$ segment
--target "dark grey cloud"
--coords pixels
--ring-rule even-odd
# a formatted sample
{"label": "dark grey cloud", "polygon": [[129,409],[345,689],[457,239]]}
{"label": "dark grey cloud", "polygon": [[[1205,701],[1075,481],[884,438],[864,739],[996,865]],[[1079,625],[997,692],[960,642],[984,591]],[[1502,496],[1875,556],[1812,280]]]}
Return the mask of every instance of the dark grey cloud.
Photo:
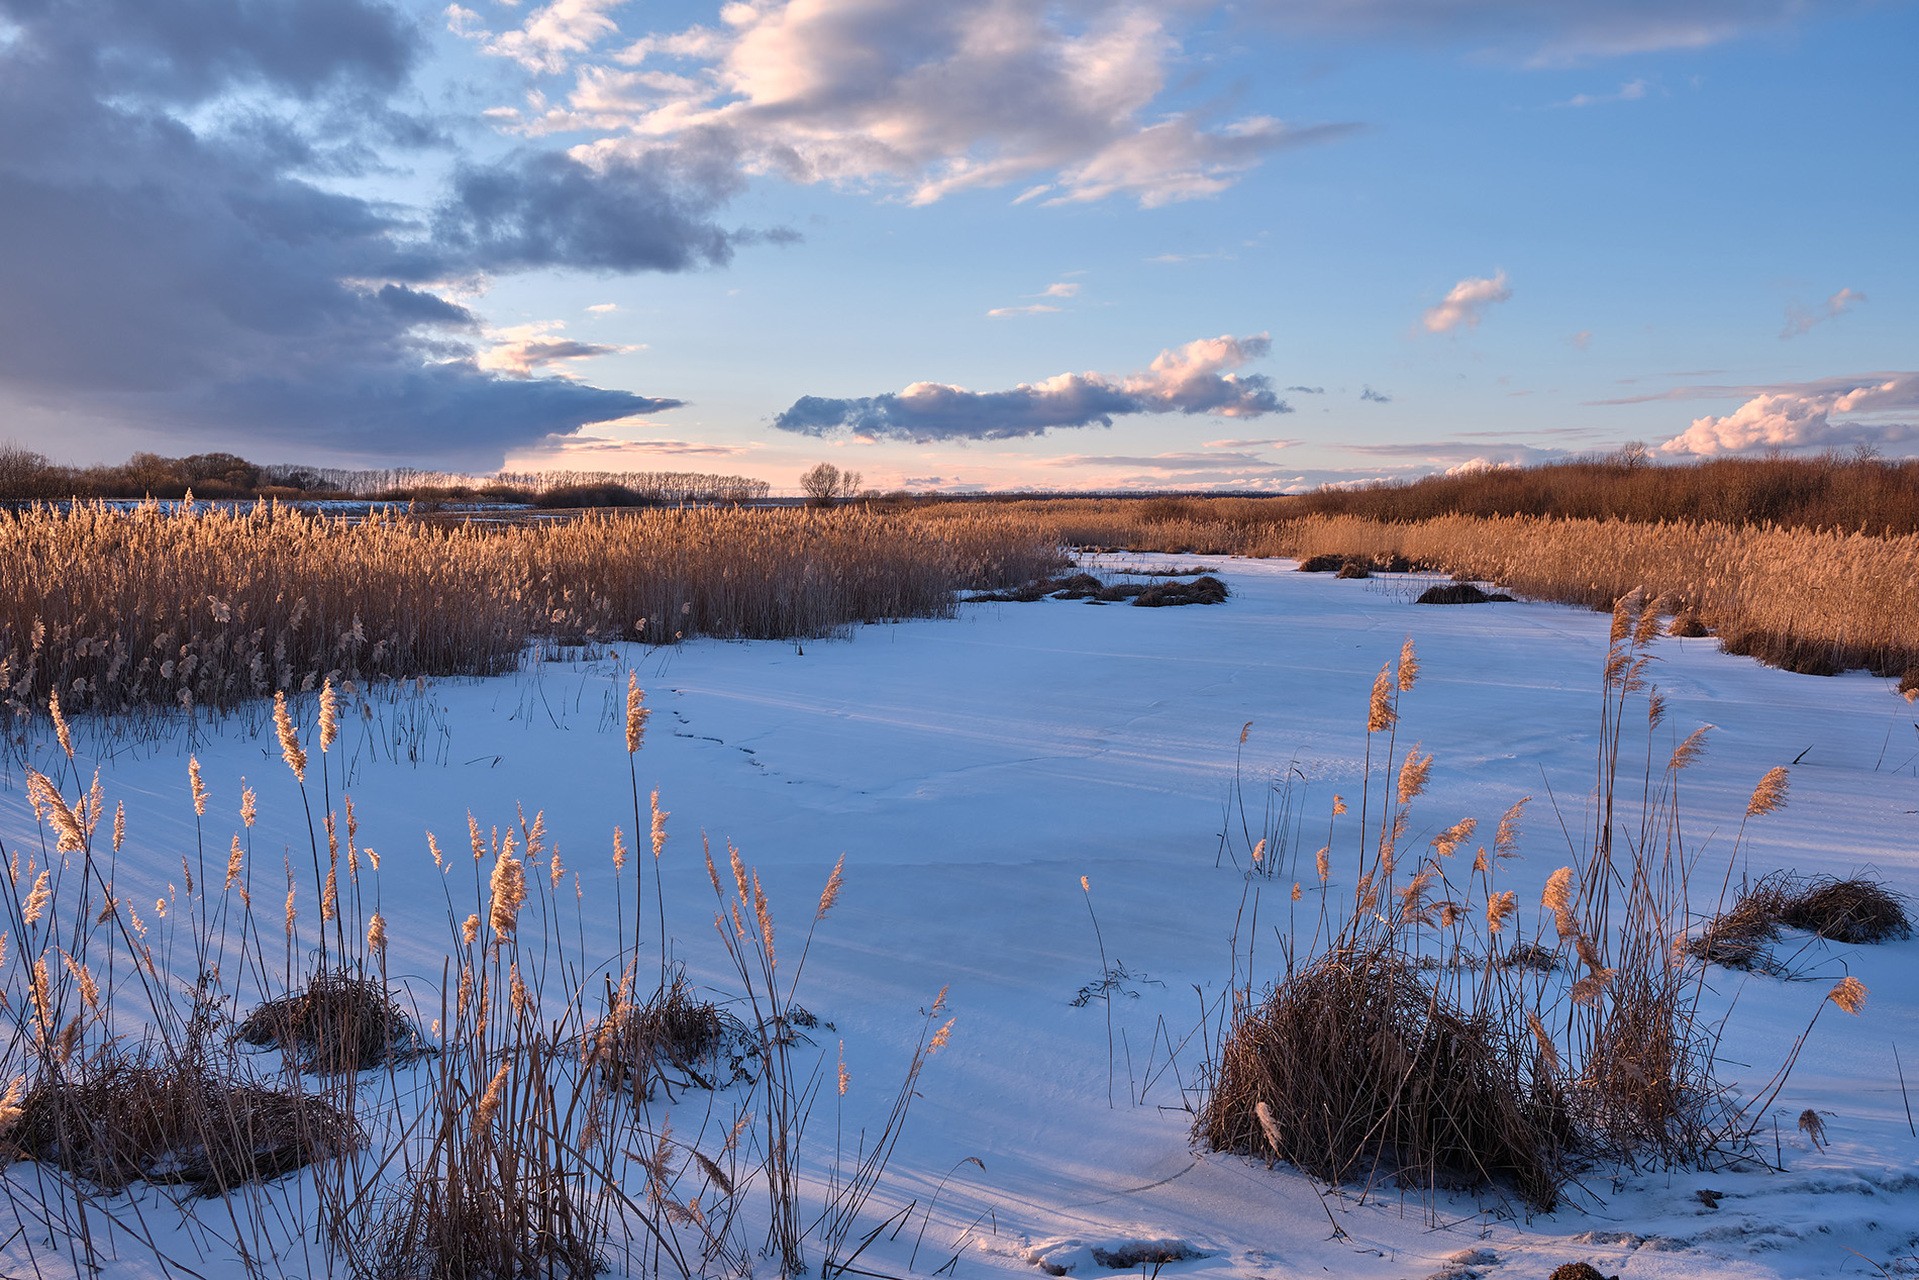
{"label": "dark grey cloud", "polygon": [[1284,388],[1286,392],[1318,395],[1324,393],[1324,386],[1312,386],[1297,385]]}
{"label": "dark grey cloud", "polygon": [[1362,401],[1384,404],[1391,403],[1393,397],[1377,391],[1367,384],[1362,390],[1360,397]]}
{"label": "dark grey cloud", "polygon": [[563,267],[608,271],[677,271],[729,262],[736,242],[758,236],[724,229],[712,220],[716,209],[744,188],[737,157],[721,133],[708,133],[688,140],[679,147],[630,155],[612,151],[593,166],[557,151],[524,151],[490,165],[462,167],[454,177],[452,194],[437,210],[434,221],[437,240],[481,268],[492,270]]}
{"label": "dark grey cloud", "polygon": [[[587,166],[562,155],[525,151],[488,165],[464,164],[429,216],[324,188],[315,176],[372,172],[395,160],[393,147],[440,144],[435,123],[411,113],[420,46],[413,18],[378,0],[0,0],[0,345],[0,406],[42,423],[51,415],[141,433],[142,447],[184,451],[215,444],[270,457],[285,450],[474,467],[497,466],[505,450],[590,423],[675,407],[680,401],[558,379],[503,376],[478,364],[479,319],[434,282],[538,266],[600,271],[681,270],[725,261],[741,238],[713,218],[738,187],[723,147],[699,138],[667,155]],[[31,441],[56,453],[84,441]]]}
{"label": "dark grey cloud", "polygon": [[917,382],[901,392],[856,398],[802,397],[773,420],[778,429],[814,436],[845,432],[860,436],[920,442],[962,439],[1004,439],[1040,435],[1051,429],[1110,425],[1117,415],[1177,413],[1241,418],[1291,411],[1265,376],[1221,373],[1268,354],[1271,341],[1262,334],[1242,339],[1226,335],[1163,351],[1146,371],[1120,377],[1096,373],[1069,373],[1002,391],[980,392],[935,382]]}

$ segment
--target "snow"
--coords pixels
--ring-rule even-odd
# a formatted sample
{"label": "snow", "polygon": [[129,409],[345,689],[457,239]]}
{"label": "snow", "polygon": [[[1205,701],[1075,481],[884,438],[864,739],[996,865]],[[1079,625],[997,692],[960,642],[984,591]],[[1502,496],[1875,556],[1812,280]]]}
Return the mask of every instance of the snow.
{"label": "snow", "polygon": [[[841,1041],[851,1074],[846,1132],[883,1113],[941,988],[957,1021],[951,1044],[928,1063],[900,1145],[856,1236],[909,1205],[901,1228],[874,1241],[858,1265],[887,1275],[947,1269],[962,1280],[1118,1269],[1171,1276],[1540,1276],[1573,1259],[1625,1277],[1919,1275],[1919,1152],[1892,1054],[1919,1063],[1919,990],[1912,941],[1857,948],[1788,937],[1792,981],[1711,970],[1705,1010],[1726,1018],[1721,1071],[1756,1091],[1817,1012],[1820,1019],[1774,1111],[1781,1170],[1591,1171],[1558,1213],[1528,1217],[1507,1197],[1316,1185],[1286,1168],[1194,1148],[1188,1106],[1232,968],[1236,921],[1263,981],[1277,969],[1280,934],[1314,907],[1289,901],[1329,828],[1332,795],[1358,789],[1372,676],[1413,637],[1423,673],[1402,707],[1401,750],[1417,739],[1436,759],[1407,844],[1473,815],[1485,836],[1510,802],[1531,794],[1521,858],[1507,868],[1529,920],[1546,876],[1572,859],[1591,786],[1608,618],[1555,605],[1412,606],[1422,580],[1296,574],[1290,561],[1140,556],[1102,559],[1103,568],[1202,565],[1234,590],[1225,606],[1152,609],[1059,602],[964,605],[957,619],[867,626],[843,640],[624,646],[494,679],[375,689],[322,764],[351,791],[392,939],[389,968],[417,993],[435,986],[447,947],[447,889],[424,838],[463,852],[469,812],[485,829],[543,809],[549,837],[582,883],[587,953],[610,957],[615,938],[593,907],[616,892],[610,837],[616,823],[641,850],[622,734],[627,671],[637,671],[653,712],[636,777],[672,814],[662,872],[673,951],[693,982],[723,997],[737,992],[716,939],[700,837],[736,844],[765,880],[785,936],[797,936],[841,853],[846,890],[815,938],[797,999],[833,1026],[818,1034],[829,1077]],[[1680,795],[1700,911],[1743,872],[1870,873],[1915,892],[1919,724],[1885,679],[1795,676],[1719,653],[1711,640],[1665,639],[1651,677],[1670,701],[1655,758],[1702,722],[1716,726]],[[253,844],[269,884],[308,854],[304,810],[270,727],[258,713],[142,745],[80,736],[82,774],[99,758],[108,799],[128,806],[121,875],[164,897],[196,839],[185,756],[197,755],[210,790],[207,855],[222,866],[244,776],[261,796]],[[215,1214],[147,1189],[128,1198],[130,1213],[207,1276],[240,1275]],[[1249,882],[1231,795],[1237,777],[1253,823],[1286,785],[1301,833],[1275,879]],[[1736,869],[1728,861],[1752,785],[1774,764],[1793,765],[1789,806],[1747,824]],[[68,1264],[29,1229],[0,1247],[8,1273]],[[29,843],[35,824],[16,772],[0,803],[8,846]],[[1859,1019],[1821,1005],[1833,980],[1850,972],[1872,992]],[[1101,948],[1130,975],[1108,1003],[1071,1001],[1102,973]],[[1352,884],[1350,817],[1333,828],[1334,887]],[[125,1239],[107,1276],[166,1274]],[[15,1195],[41,1195],[38,1172],[17,1164],[8,1175]],[[1807,1107],[1826,1119],[1823,1150],[1795,1127]],[[824,1178],[831,1142],[805,1157],[808,1177]]]}

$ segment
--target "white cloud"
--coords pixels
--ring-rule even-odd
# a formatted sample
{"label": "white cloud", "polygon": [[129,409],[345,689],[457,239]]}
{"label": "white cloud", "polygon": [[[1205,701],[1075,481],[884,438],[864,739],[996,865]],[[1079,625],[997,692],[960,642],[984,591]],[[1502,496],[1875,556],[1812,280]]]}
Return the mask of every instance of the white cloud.
{"label": "white cloud", "polygon": [[1509,300],[1512,295],[1504,271],[1500,270],[1491,278],[1465,278],[1456,283],[1442,301],[1424,314],[1423,323],[1426,330],[1433,333],[1447,332],[1462,326],[1476,328],[1480,322],[1482,312],[1491,305]]}
{"label": "white cloud", "polygon": [[1077,296],[1082,286],[1075,282],[1062,281],[1049,284],[1040,296],[1046,297],[1068,299]]}
{"label": "white cloud", "polygon": [[1664,454],[1698,456],[1768,450],[1819,450],[1863,445],[1877,447],[1919,442],[1919,374],[1875,375],[1873,380],[1838,379],[1819,384],[1786,385],[1756,394],[1728,415],[1697,417],[1686,431],[1659,445]]}
{"label": "white cloud", "polygon": [[598,41],[618,31],[617,23],[607,14],[626,0],[553,0],[530,13],[522,26],[496,35],[479,27],[480,16],[455,4],[448,7],[449,26],[456,34],[480,41],[482,51],[490,55],[509,58],[530,70],[553,75],[566,71],[573,55],[588,53]]}
{"label": "white cloud", "polygon": [[1839,290],[1828,298],[1822,308],[1816,311],[1806,309],[1796,303],[1787,305],[1786,323],[1780,335],[1781,339],[1789,339],[1804,334],[1819,324],[1844,314],[1858,304],[1867,300],[1866,295],[1847,287]]}
{"label": "white cloud", "polygon": [[[587,128],[603,133],[594,149],[645,150],[695,135],[725,133],[751,171],[778,173],[794,181],[882,188],[922,205],[962,190],[1019,185],[1022,198],[1061,203],[1125,196],[1149,206],[1216,194],[1277,149],[1347,133],[1350,126],[1293,127],[1264,115],[1220,120],[1196,111],[1167,111],[1159,101],[1181,45],[1166,23],[1178,9],[1143,5],[1063,6],[1041,0],[760,0],[726,6],[720,27],[699,27],[633,42],[616,56],[632,72],[582,64],[567,103],[524,127],[530,132]],[[511,49],[494,36],[486,46],[544,70],[597,40],[606,0],[555,0],[576,14],[581,34],[569,25],[537,38],[531,19]]]}
{"label": "white cloud", "polygon": [[992,308],[986,314],[990,317],[1010,317],[1057,313],[1062,309],[1058,307],[1044,304],[1031,304],[1027,305]]}
{"label": "white cloud", "polygon": [[584,309],[588,312],[595,314],[607,314],[614,313],[620,310],[619,303],[603,303],[591,304]]}
{"label": "white cloud", "polygon": [[525,379],[543,373],[569,378],[576,376],[573,364],[579,361],[644,349],[640,347],[587,343],[560,336],[565,327],[563,322],[548,321],[488,330],[486,335],[494,345],[474,356],[474,363],[479,369]]}

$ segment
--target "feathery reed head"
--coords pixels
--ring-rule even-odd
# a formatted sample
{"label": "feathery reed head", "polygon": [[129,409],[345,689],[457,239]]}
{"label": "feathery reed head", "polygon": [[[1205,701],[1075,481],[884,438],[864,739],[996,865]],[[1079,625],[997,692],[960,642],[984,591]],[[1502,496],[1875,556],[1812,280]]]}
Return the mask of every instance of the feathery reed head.
{"label": "feathery reed head", "polygon": [[1764,775],[1753,792],[1746,809],[1746,817],[1764,815],[1786,806],[1789,783],[1789,773],[1785,766],[1775,766]]}
{"label": "feathery reed head", "polygon": [[49,692],[49,710],[59,744],[70,761],[74,758],[74,752],[69,725],[63,713],[57,687]]}
{"label": "feathery reed head", "polygon": [[1397,719],[1397,713],[1392,704],[1393,682],[1388,665],[1382,667],[1374,683],[1369,703],[1367,733],[1375,733],[1391,728]]}
{"label": "feathery reed head", "polygon": [[324,681],[319,702],[319,731],[321,748],[323,753],[328,751],[338,735],[338,714],[340,699],[330,677]]}
{"label": "feathery reed head", "polygon": [[1838,982],[1830,992],[1828,998],[1846,1013],[1857,1015],[1863,1007],[1867,994],[1867,989],[1864,983],[1856,977],[1849,975]]}
{"label": "feathery reed head", "polygon": [[512,935],[516,932],[518,912],[526,899],[526,884],[523,864],[510,848],[503,846],[496,860],[490,879],[491,904],[489,912],[489,922],[496,935]]}
{"label": "feathery reed head", "polygon": [[1668,767],[1669,771],[1680,771],[1694,763],[1704,751],[1706,735],[1713,726],[1701,725],[1676,747],[1669,761]]}
{"label": "feathery reed head", "polygon": [[824,918],[836,903],[842,887],[845,856],[842,852],[822,892],[816,913],[816,919]]}
{"label": "feathery reed head", "polygon": [[1403,642],[1398,661],[1396,675],[1396,686],[1399,692],[1407,692],[1413,689],[1420,669],[1416,655],[1412,638],[1408,635]]}
{"label": "feathery reed head", "polygon": [[650,712],[644,705],[644,694],[637,679],[637,673],[629,670],[629,677],[626,702],[625,740],[628,754],[636,753],[642,745],[646,722]]}
{"label": "feathery reed head", "polygon": [[277,691],[274,696],[274,723],[284,760],[299,782],[303,784],[307,760],[306,755],[299,742],[289,711],[285,691]]}
{"label": "feathery reed head", "polygon": [[1434,757],[1429,753],[1421,758],[1417,743],[1406,755],[1399,774],[1397,792],[1399,803],[1408,804],[1424,791]]}

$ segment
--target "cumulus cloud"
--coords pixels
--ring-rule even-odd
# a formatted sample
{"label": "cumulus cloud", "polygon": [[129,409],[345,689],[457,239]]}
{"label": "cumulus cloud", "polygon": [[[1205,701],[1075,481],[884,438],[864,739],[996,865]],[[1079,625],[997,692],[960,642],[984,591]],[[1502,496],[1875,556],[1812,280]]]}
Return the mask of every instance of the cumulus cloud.
{"label": "cumulus cloud", "polygon": [[1509,300],[1511,295],[1505,272],[1501,269],[1491,278],[1468,277],[1456,283],[1443,300],[1424,314],[1423,325],[1428,332],[1443,333],[1462,327],[1477,328],[1484,310],[1489,306]]}
{"label": "cumulus cloud", "polygon": [[1179,412],[1241,419],[1291,411],[1264,375],[1225,373],[1270,353],[1270,339],[1263,334],[1240,339],[1229,335],[1199,340],[1159,353],[1147,370],[1117,377],[1100,373],[1067,373],[1005,391],[979,392],[940,383],[916,382],[900,392],[853,399],[804,396],[773,420],[778,429],[816,436],[845,432],[869,438],[926,442],[961,439],[1001,439],[1040,435],[1051,429],[1111,425],[1114,416]]}
{"label": "cumulus cloud", "polygon": [[1658,446],[1665,454],[1703,456],[1777,449],[1790,451],[1909,445],[1919,442],[1919,373],[1902,373],[1777,387],[1752,396],[1728,415],[1695,418],[1687,430]]}
{"label": "cumulus cloud", "polygon": [[454,3],[446,11],[450,29],[459,35],[479,41],[485,54],[508,58],[535,72],[557,73],[566,69],[572,56],[588,52],[599,40],[618,32],[617,23],[607,14],[625,0],[555,0],[532,11],[520,27],[497,34],[480,27],[481,16]]}
{"label": "cumulus cloud", "polygon": [[1473,44],[1534,63],[1557,63],[1668,50],[1704,48],[1752,33],[1783,27],[1814,9],[1801,0],[1692,0],[1681,6],[1666,0],[1605,0],[1601,3],[1539,4],[1532,0],[1451,0],[1439,5],[1427,0],[1257,0],[1249,7],[1255,15],[1290,29],[1335,36]]}
{"label": "cumulus cloud", "polygon": [[498,465],[506,450],[587,424],[675,407],[680,401],[529,374],[595,353],[585,346],[525,351],[517,368],[485,363],[481,318],[442,282],[535,266],[675,270],[722,262],[742,238],[713,221],[740,181],[730,152],[698,136],[646,162],[525,152],[484,163],[455,161],[456,178],[428,214],[318,185],[312,175],[353,176],[412,148],[450,146],[430,122],[412,114],[421,46],[412,21],[383,0],[278,0],[274,3],[154,4],[146,0],[78,0],[56,5],[14,2],[0,57],[0,319],[0,406],[35,416],[58,412],[101,432],[132,433],[146,447],[292,448],[344,458],[395,458],[480,469]]}
{"label": "cumulus cloud", "polygon": [[1785,325],[1780,335],[1781,339],[1790,339],[1804,334],[1819,324],[1842,315],[1868,298],[1862,293],[1847,287],[1839,290],[1828,298],[1821,309],[1813,310],[1805,308],[1796,303],[1787,305]]}
{"label": "cumulus cloud", "polygon": [[[697,131],[724,131],[736,140],[747,168],[805,182],[883,188],[924,204],[963,190],[1019,185],[1022,199],[1072,203],[1122,195],[1149,206],[1216,194],[1276,151],[1343,135],[1350,124],[1296,126],[1264,116],[1223,117],[1206,109],[1169,110],[1161,100],[1180,42],[1168,23],[1177,12],[1143,5],[1062,6],[1043,0],[861,0],[763,0],[724,6],[719,24],[637,39],[613,56],[626,69],[575,58],[572,92],[520,122],[526,132],[590,129],[625,147],[652,147]],[[553,39],[539,43],[532,64],[544,71],[568,51]],[[575,7],[600,10],[596,0],[572,0]]]}

